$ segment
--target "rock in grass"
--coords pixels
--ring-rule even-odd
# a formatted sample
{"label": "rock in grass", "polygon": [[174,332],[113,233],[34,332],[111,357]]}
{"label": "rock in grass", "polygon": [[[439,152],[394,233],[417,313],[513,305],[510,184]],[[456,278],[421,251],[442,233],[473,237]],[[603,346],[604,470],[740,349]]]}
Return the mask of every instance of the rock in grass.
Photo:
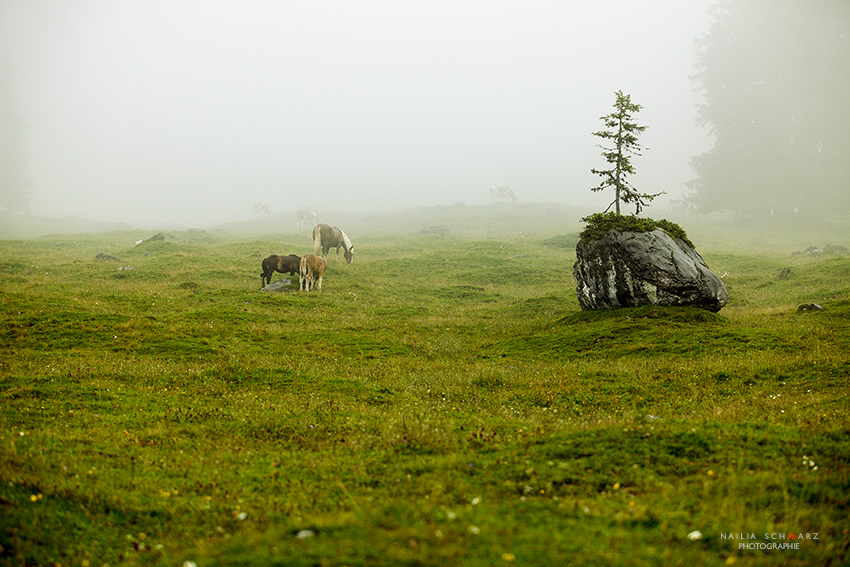
{"label": "rock in grass", "polygon": [[696,250],[684,238],[672,238],[662,227],[648,232],[609,230],[599,239],[583,238],[576,247],[577,259],[574,265],[578,301],[583,310],[604,309],[645,305],[678,306],[693,306],[716,312],[726,305],[729,295],[721,279],[711,271]]}
{"label": "rock in grass", "polygon": [[121,260],[117,257],[113,255],[108,254],[101,252],[99,252],[95,257],[96,260],[101,261],[113,261],[117,262]]}
{"label": "rock in grass", "polygon": [[850,249],[844,246],[840,245],[834,245],[827,243],[823,249],[823,253],[827,255],[832,255],[844,257],[850,256]]}
{"label": "rock in grass", "polygon": [[280,279],[268,284],[261,289],[261,291],[268,292],[284,292],[291,291],[295,289],[295,287],[290,280],[283,278],[285,279]]}

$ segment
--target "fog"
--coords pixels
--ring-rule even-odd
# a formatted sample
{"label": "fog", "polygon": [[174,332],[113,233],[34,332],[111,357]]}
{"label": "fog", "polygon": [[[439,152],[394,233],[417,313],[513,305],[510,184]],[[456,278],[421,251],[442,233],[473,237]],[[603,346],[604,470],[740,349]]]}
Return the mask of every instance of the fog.
{"label": "fog", "polygon": [[638,190],[678,197],[693,174],[688,160],[712,146],[707,134],[695,124],[694,39],[708,30],[707,0],[605,0],[593,2],[393,0],[333,1],[56,1],[0,0],[0,56],[6,59],[20,104],[29,124],[25,133],[30,178],[36,188],[30,201],[32,215],[82,217],[141,225],[169,222],[196,227],[251,217],[251,204],[264,201],[274,215],[309,206],[321,211],[390,210],[462,202],[469,205],[489,203],[489,186],[509,185],[520,202],[553,202],[605,208],[614,196],[590,191],[599,181],[589,170],[606,165],[591,133],[602,128],[599,117],[611,112],[616,89],[644,107],[636,121],[649,127],[640,139],[650,149],[632,161],[637,173],[630,179]]}

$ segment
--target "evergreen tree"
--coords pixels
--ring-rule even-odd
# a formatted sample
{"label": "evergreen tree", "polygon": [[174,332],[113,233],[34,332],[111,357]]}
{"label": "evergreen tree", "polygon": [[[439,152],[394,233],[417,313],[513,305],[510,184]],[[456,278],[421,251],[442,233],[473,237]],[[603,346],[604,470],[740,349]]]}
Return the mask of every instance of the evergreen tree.
{"label": "evergreen tree", "polygon": [[700,212],[729,211],[755,219],[818,221],[830,213],[850,213],[850,135],[850,104],[847,97],[850,90],[850,3],[846,0],[747,0],[718,0],[711,9],[715,20],[699,44],[696,84],[706,101],[698,110],[699,121],[709,127],[715,139],[714,148],[690,161],[697,178],[687,184],[694,192],[692,199]]}
{"label": "evergreen tree", "polygon": [[620,214],[620,203],[634,203],[636,207],[636,216],[649,202],[662,193],[654,194],[639,193],[628,181],[627,177],[635,173],[630,159],[632,155],[641,155],[640,151],[644,149],[638,142],[638,135],[648,127],[637,125],[633,120],[633,114],[639,112],[642,106],[631,102],[630,96],[617,90],[614,106],[615,111],[600,118],[608,129],[592,133],[593,135],[609,141],[612,147],[601,145],[597,146],[604,150],[602,154],[612,167],[606,170],[591,169],[592,173],[600,176],[602,180],[599,186],[592,188],[594,192],[602,191],[610,187],[614,187],[615,197],[606,209],[606,213],[614,204],[616,214]]}

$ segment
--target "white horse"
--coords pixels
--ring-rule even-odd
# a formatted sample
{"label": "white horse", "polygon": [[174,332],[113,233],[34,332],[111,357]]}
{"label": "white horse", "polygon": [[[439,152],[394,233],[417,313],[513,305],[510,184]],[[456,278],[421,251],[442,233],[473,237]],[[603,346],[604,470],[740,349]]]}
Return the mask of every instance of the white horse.
{"label": "white horse", "polygon": [[313,232],[314,247],[313,254],[317,256],[321,255],[324,260],[327,260],[327,254],[331,247],[335,247],[338,258],[340,246],[344,249],[344,256],[347,263],[351,263],[353,258],[353,246],[349,238],[341,229],[325,224],[319,224],[314,227]]}

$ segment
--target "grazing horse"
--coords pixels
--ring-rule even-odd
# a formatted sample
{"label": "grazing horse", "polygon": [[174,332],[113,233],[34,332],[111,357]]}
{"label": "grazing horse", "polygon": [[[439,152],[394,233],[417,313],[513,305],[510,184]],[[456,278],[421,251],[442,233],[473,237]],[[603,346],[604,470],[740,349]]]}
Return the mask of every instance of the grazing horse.
{"label": "grazing horse", "polygon": [[308,221],[314,225],[318,224],[318,213],[309,209],[303,208],[296,211],[296,228],[303,228]]}
{"label": "grazing horse", "polygon": [[690,220],[695,212],[695,208],[691,200],[687,197],[683,199],[670,199],[670,217],[684,218]]}
{"label": "grazing horse", "polygon": [[347,235],[341,229],[325,224],[317,224],[313,230],[313,239],[314,243],[313,254],[318,256],[321,252],[321,256],[326,262],[328,252],[332,247],[336,247],[336,253],[338,258],[340,246],[344,248],[344,256],[347,263],[351,263],[353,258],[353,246]]}
{"label": "grazing horse", "polygon": [[310,291],[317,287],[318,290],[321,291],[323,275],[327,264],[322,258],[308,254],[300,259],[300,289],[303,291]]}
{"label": "grazing horse", "polygon": [[289,272],[290,275],[295,275],[300,273],[300,264],[301,258],[296,255],[292,254],[287,256],[270,255],[262,261],[262,283],[261,287],[271,283],[271,278],[274,272],[285,273]]}
{"label": "grazing horse", "polygon": [[491,202],[501,201],[507,203],[507,202],[516,203],[517,200],[515,194],[509,186],[490,186],[490,198]]}
{"label": "grazing horse", "polygon": [[251,208],[251,212],[252,216],[270,217],[271,213],[268,205],[263,202],[255,202]]}

